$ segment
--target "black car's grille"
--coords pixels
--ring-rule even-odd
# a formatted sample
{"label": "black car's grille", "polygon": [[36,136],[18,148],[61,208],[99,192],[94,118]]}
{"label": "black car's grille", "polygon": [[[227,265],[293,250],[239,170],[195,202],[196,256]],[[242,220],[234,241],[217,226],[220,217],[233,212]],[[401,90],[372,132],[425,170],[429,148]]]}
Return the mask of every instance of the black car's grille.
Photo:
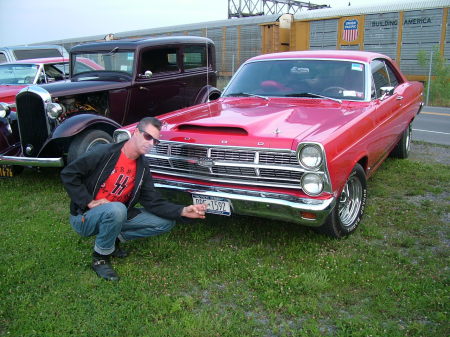
{"label": "black car's grille", "polygon": [[285,150],[255,149],[188,144],[173,142],[162,142],[147,155],[152,172],[207,181],[213,181],[227,183],[248,184],[252,185],[293,188],[299,189],[303,172],[297,160],[295,151]]}
{"label": "black car's grille", "polygon": [[[49,128],[43,100],[39,95],[33,92],[28,91],[20,93],[16,98],[17,115],[23,152],[25,156],[36,156],[44,143],[47,139],[49,134]],[[25,150],[28,146],[29,150]]]}

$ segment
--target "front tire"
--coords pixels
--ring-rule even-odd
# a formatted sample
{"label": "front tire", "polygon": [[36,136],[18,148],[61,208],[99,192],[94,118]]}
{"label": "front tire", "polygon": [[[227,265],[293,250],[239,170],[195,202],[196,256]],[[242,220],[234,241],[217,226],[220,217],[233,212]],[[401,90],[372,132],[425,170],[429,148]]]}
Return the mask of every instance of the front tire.
{"label": "front tire", "polygon": [[360,164],[356,164],[349,176],[333,210],[328,217],[325,223],[320,227],[316,228],[316,231],[334,238],[341,238],[347,236],[356,230],[363,216],[367,197],[367,185],[366,176],[364,170]]}
{"label": "front tire", "polygon": [[90,151],[97,146],[101,144],[108,144],[112,142],[112,136],[103,130],[91,129],[90,130],[86,130],[76,136],[71,143],[69,147],[67,158],[67,162],[69,163],[76,159],[86,152]]}

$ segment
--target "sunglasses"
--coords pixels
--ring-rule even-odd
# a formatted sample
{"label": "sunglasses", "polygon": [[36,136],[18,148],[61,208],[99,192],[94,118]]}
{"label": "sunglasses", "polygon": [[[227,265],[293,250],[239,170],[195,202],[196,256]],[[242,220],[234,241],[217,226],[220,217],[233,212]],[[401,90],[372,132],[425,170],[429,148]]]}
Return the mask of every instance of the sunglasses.
{"label": "sunglasses", "polygon": [[160,142],[160,140],[155,138],[151,135],[143,130],[139,129],[138,129],[142,134],[145,140],[148,141],[152,141],[153,139],[154,146],[157,146]]}

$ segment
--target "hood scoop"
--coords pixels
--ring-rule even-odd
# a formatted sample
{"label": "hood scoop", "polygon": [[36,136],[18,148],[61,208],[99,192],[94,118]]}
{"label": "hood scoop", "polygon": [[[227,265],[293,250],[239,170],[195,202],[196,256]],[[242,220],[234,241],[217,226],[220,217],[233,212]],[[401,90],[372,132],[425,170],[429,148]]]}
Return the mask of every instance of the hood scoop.
{"label": "hood scoop", "polygon": [[244,129],[239,127],[219,126],[203,126],[191,124],[182,124],[177,127],[177,131],[183,131],[197,133],[212,133],[219,134],[242,135],[247,136],[248,132]]}

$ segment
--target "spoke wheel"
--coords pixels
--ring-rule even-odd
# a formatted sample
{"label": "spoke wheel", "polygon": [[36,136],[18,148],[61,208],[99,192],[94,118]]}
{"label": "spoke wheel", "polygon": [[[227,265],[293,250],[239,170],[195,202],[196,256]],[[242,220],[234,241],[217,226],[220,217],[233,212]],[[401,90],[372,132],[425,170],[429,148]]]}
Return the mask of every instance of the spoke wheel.
{"label": "spoke wheel", "polygon": [[393,157],[401,159],[404,159],[408,157],[410,152],[411,144],[412,124],[410,123],[407,128],[403,132],[401,137],[394,149],[392,150],[391,155]]}
{"label": "spoke wheel", "polygon": [[365,172],[361,165],[356,164],[349,176],[339,197],[338,197],[336,205],[329,215],[325,223],[321,226],[315,229],[318,232],[334,238],[341,238],[347,236],[356,230],[363,216],[367,197],[367,186]]}
{"label": "spoke wheel", "polygon": [[347,227],[352,225],[358,215],[362,202],[362,190],[363,190],[361,182],[357,177],[353,176],[347,182],[343,190],[339,199],[338,206],[338,210],[339,218],[343,226]]}

